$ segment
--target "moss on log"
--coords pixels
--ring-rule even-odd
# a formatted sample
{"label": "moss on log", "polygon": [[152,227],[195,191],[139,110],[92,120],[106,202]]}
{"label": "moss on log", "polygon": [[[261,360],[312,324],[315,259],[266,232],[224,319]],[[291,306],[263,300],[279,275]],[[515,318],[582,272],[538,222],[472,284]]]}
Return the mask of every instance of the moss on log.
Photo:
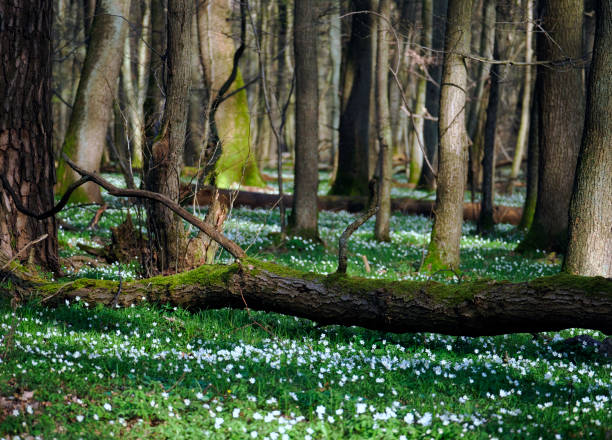
{"label": "moss on log", "polygon": [[227,307],[243,309],[247,305],[251,309],[275,312],[311,319],[321,324],[355,325],[371,329],[400,333],[407,332],[434,332],[455,335],[476,336],[523,332],[553,331],[575,327],[599,330],[608,334],[612,333],[612,279],[590,278],[562,274],[519,283],[486,280],[447,285],[433,282],[371,280],[335,274],[329,275],[306,273],[274,264],[247,259],[240,264],[202,266],[189,272],[122,283],[120,291],[118,282],[82,279],[69,283],[52,283],[31,279],[25,295],[26,299],[42,301],[46,304],[62,304],[66,300],[75,301],[77,297],[90,304],[118,305],[124,307],[144,302],[179,306],[192,311]]}

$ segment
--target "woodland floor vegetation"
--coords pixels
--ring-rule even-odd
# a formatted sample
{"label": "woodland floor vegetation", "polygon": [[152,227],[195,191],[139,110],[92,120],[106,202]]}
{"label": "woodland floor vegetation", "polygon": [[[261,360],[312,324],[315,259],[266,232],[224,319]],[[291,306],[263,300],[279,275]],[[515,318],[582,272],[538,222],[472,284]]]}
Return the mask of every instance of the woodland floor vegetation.
{"label": "woodland floor vegetation", "polygon": [[[6,301],[0,305],[0,332],[4,351],[0,371],[0,432],[3,436],[77,438],[92,435],[103,438],[267,438],[539,438],[605,438],[612,423],[610,405],[612,366],[610,359],[587,344],[568,346],[563,340],[583,333],[601,341],[603,333],[576,329],[538,335],[523,334],[473,338],[426,334],[395,334],[335,326],[321,327],[311,321],[270,313],[224,309],[193,314],[177,309],[146,304],[126,309],[89,308],[81,300],[52,309],[33,303],[16,308]],[[349,246],[349,274],[371,278],[452,281],[487,278],[522,281],[560,272],[559,257],[539,251],[528,257],[512,252],[523,235],[508,225],[496,225],[494,234],[486,238],[476,235],[474,224],[467,222],[463,228],[461,274],[443,273],[428,275],[417,271],[431,230],[431,219],[394,213],[391,219],[391,243],[375,242],[373,219],[353,234]],[[278,211],[234,209],[224,231],[252,256],[303,270],[324,273],[336,271],[337,237],[355,214],[321,212],[319,222],[321,242],[291,237],[278,248]],[[86,229],[96,207],[69,206],[59,217],[80,231],[59,230],[60,252],[64,258],[83,253],[77,243],[98,246],[110,237],[110,229],[125,220],[128,210],[117,201],[107,200],[111,204],[94,232]],[[87,266],[67,274],[67,278],[128,279],[138,277],[139,265],[135,263]],[[218,261],[229,261],[229,256],[221,254]],[[139,213],[130,208],[137,223]]]}

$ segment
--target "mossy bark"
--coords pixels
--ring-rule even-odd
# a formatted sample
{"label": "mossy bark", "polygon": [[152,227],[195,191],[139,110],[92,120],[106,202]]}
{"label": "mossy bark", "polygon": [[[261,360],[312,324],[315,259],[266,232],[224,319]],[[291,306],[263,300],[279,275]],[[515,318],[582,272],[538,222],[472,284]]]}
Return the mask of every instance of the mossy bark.
{"label": "mossy bark", "polygon": [[[221,145],[208,146],[214,149],[220,149],[221,153],[215,165],[215,185],[221,188],[228,188],[235,184],[264,187],[265,185],[260,175],[255,153],[251,147],[250,118],[246,92],[242,90],[220,104],[215,115],[215,121]],[[199,46],[201,59],[204,69],[206,85],[214,97],[222,85],[229,77],[232,70],[235,47],[231,26],[232,10],[226,0],[207,0],[199,5],[197,11]],[[240,70],[228,93],[241,88],[244,84]]]}
{"label": "mossy bark", "polygon": [[526,194],[521,221],[518,226],[520,230],[529,230],[532,224],[536,206],[538,190],[539,149],[539,137],[538,139],[539,129],[538,123],[539,117],[538,100],[534,97],[531,110],[530,117],[528,145],[527,170],[527,187]]}
{"label": "mossy bark", "polygon": [[334,274],[328,276],[302,272],[273,264],[247,259],[240,265],[208,265],[180,274],[123,283],[118,296],[118,282],[82,279],[66,284],[31,281],[23,293],[29,300],[43,300],[46,305],[74,302],[77,297],[91,306],[98,304],[112,305],[116,295],[116,304],[125,307],[143,302],[182,307],[193,311],[228,307],[240,309],[246,308],[275,312],[311,319],[321,324],[356,325],[372,329],[399,333],[410,332],[434,332],[455,335],[479,336],[519,332],[554,331],[574,327],[595,329],[612,334],[612,280],[574,276],[563,274],[520,283],[480,281],[448,285],[431,282],[369,280]]}
{"label": "mossy bark", "polygon": [[[121,66],[124,41],[126,35],[127,25],[124,18],[129,16],[130,0],[99,0],[96,5],[96,9],[90,35],[90,40],[70,120],[62,149],[64,153],[78,164],[88,170],[98,172],[106,140],[106,135],[112,112],[112,105],[117,93],[119,71]],[[94,202],[101,203],[102,199],[99,187],[92,183],[87,183],[72,193],[71,202]],[[80,178],[61,159],[57,171],[57,183],[56,192],[63,193],[67,187]]]}

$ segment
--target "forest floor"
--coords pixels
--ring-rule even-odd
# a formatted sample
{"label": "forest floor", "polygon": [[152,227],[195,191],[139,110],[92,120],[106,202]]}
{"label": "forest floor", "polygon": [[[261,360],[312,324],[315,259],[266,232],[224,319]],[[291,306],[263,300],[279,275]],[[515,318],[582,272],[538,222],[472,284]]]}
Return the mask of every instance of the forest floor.
{"label": "forest floor", "polygon": [[[583,333],[602,340],[602,333],[576,329],[534,336],[525,334],[473,338],[426,334],[394,334],[335,326],[320,327],[311,321],[270,313],[224,309],[193,314],[181,310],[143,305],[126,309],[88,308],[81,301],[52,309],[30,304],[14,308],[7,302],[0,302],[0,438],[214,438],[308,439],[347,438],[610,438],[612,434],[612,360],[586,346],[568,347],[562,340]],[[346,213],[320,212],[321,243],[291,237],[282,248],[277,248],[278,211],[234,209],[224,232],[255,257],[308,271],[328,273],[336,269],[337,236],[356,216]],[[417,272],[430,234],[431,219],[395,214],[392,218],[392,243],[377,243],[373,238],[373,219],[356,232],[349,243],[349,274],[372,278],[426,280],[430,277]],[[559,272],[560,256],[539,252],[525,258],[512,252],[523,235],[509,225],[497,225],[493,237],[476,236],[474,224],[464,224],[461,274],[439,273],[432,278],[446,282],[482,278],[525,280]],[[59,216],[80,231],[59,230],[61,254],[64,258],[83,253],[76,243],[98,246],[127,215],[126,205],[108,200],[111,206],[94,232],[84,229],[95,213],[95,207],[70,206]],[[68,270],[67,279],[83,277],[123,280],[138,277],[138,262]],[[228,256],[220,253],[219,262],[228,261]],[[138,214],[131,206],[131,215],[138,221]]]}

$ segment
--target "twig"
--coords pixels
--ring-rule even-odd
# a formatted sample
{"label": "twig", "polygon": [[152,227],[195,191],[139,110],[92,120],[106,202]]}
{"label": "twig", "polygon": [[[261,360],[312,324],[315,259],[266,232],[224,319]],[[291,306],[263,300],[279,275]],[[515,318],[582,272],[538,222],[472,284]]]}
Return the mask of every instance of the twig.
{"label": "twig", "polygon": [[378,211],[379,207],[377,202],[359,218],[350,224],[344,231],[339,239],[338,262],[338,267],[336,273],[346,274],[347,268],[347,248],[348,240],[353,233]]}

